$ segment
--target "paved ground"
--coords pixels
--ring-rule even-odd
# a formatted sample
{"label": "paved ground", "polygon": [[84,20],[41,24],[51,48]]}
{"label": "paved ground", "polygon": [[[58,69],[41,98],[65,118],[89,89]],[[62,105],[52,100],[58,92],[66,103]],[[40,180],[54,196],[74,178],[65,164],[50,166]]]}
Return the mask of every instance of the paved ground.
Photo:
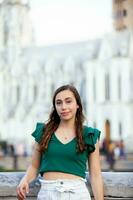
{"label": "paved ground", "polygon": [[[19,170],[26,170],[26,169],[30,163],[30,159],[32,158],[28,157],[19,157],[16,163],[16,160],[11,157],[4,157],[2,158],[1,156],[0,161],[0,171],[2,171],[2,167],[3,168],[7,170],[12,170],[16,167]],[[116,160],[114,167],[114,171],[132,171],[133,173],[133,154],[129,154],[126,159],[120,159]],[[102,171],[110,171],[109,166],[109,165],[106,161],[104,157],[101,156],[101,163]],[[17,166],[14,165],[16,164]]]}
{"label": "paved ground", "polygon": [[133,172],[133,160],[121,159],[116,160],[114,165],[114,169],[112,170],[109,169],[109,165],[106,161],[105,159],[102,159],[101,165],[102,167],[102,171],[122,171]]}

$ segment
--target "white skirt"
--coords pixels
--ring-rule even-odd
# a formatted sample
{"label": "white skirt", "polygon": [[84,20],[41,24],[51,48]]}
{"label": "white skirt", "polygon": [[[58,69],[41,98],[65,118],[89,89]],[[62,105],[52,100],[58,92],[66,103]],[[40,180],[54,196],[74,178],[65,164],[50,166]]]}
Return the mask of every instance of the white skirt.
{"label": "white skirt", "polygon": [[90,194],[87,187],[85,181],[86,183],[85,179],[81,179],[83,178],[76,180],[67,179],[49,180],[40,180],[41,184],[41,187],[37,197],[37,200],[91,200]]}

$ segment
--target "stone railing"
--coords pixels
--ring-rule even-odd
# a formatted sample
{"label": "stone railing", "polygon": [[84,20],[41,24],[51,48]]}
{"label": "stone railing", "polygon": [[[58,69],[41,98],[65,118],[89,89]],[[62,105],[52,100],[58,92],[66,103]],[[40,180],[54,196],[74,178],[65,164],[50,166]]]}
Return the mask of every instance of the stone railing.
{"label": "stone railing", "polygon": [[[113,200],[117,199],[122,200],[133,200],[133,172],[102,172],[104,184],[104,192],[105,200]],[[11,173],[7,172],[5,173],[0,173],[0,200],[13,200],[17,199],[16,196],[16,187],[24,174],[23,172],[15,172]],[[38,179],[35,180],[35,181],[30,184],[30,191],[28,195],[27,196],[27,200],[35,200],[40,187],[40,183]],[[89,182],[89,176],[87,173],[88,186],[90,190],[92,196],[93,196]]]}

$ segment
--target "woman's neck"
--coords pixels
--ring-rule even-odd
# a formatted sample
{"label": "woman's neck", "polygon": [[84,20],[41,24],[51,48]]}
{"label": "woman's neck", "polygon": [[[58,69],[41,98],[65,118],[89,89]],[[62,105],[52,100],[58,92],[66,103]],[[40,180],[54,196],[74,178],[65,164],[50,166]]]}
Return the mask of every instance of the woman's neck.
{"label": "woman's neck", "polygon": [[64,128],[71,129],[75,129],[75,121],[73,120],[67,120],[69,121],[65,120],[67,121],[61,121],[59,127],[60,125],[60,128],[66,129]]}

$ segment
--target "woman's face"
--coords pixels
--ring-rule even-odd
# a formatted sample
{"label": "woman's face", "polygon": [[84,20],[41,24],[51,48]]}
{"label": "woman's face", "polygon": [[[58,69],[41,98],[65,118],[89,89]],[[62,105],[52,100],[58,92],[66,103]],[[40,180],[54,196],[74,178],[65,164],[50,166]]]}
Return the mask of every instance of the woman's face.
{"label": "woman's face", "polygon": [[55,107],[58,114],[61,120],[68,120],[75,119],[76,113],[79,106],[77,104],[74,94],[69,90],[65,90],[60,92],[56,95],[55,100]]}

